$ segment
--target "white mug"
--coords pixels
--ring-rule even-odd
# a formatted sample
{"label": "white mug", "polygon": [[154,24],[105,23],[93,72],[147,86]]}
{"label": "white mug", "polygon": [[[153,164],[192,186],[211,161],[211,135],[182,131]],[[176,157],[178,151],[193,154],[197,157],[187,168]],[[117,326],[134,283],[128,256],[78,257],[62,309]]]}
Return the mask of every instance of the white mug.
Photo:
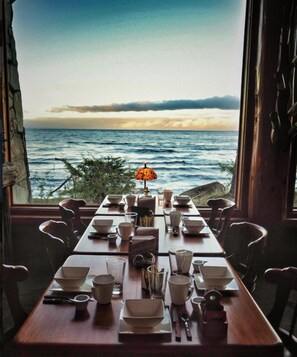
{"label": "white mug", "polygon": [[125,200],[126,203],[128,207],[129,208],[135,205],[136,197],[136,195],[135,195],[129,194],[131,195],[126,195]]}
{"label": "white mug", "polygon": [[98,275],[94,277],[92,281],[93,283],[92,292],[95,299],[99,304],[107,304],[111,302],[115,279],[112,275],[108,274],[101,274],[103,275]]}
{"label": "white mug", "polygon": [[193,256],[193,252],[189,250],[181,249],[179,249],[175,251],[175,252],[177,267],[178,272],[182,274],[188,274],[191,266]]}
{"label": "white mug", "polygon": [[169,289],[172,303],[176,305],[182,305],[186,302],[185,301],[189,299],[193,293],[194,287],[191,287],[191,278],[183,275],[172,275],[168,280]]}
{"label": "white mug", "polygon": [[118,234],[121,238],[123,240],[129,240],[130,237],[132,232],[133,224],[129,222],[120,222],[117,229]]}

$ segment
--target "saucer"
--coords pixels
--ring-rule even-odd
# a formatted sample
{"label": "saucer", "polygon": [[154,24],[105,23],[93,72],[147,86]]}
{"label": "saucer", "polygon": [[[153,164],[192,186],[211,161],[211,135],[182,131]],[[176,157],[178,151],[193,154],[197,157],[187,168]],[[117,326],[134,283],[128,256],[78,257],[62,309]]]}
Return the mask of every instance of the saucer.
{"label": "saucer", "polygon": [[188,236],[203,237],[208,236],[210,233],[210,231],[208,227],[206,226],[199,232],[195,233],[191,232],[191,233],[184,227],[182,228],[182,232],[183,234]]}

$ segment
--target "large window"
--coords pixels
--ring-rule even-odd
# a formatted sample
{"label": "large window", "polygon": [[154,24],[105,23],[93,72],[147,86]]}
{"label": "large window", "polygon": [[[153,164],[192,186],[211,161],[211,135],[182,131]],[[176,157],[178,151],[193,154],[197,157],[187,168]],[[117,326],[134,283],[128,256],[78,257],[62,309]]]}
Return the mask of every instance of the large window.
{"label": "large window", "polygon": [[[66,169],[64,158],[75,168],[85,159],[122,158],[125,166],[134,172],[146,162],[157,172],[158,179],[149,183],[150,189],[171,188],[177,193],[191,192],[193,196],[197,186],[219,182],[219,194],[232,195],[233,189],[231,182],[237,155],[245,15],[246,5],[244,0],[135,1],[105,0],[48,1],[44,0],[16,0],[13,6],[14,13],[13,26],[17,54],[32,194],[32,202],[55,203],[72,188],[72,180],[66,181],[71,174]],[[143,185],[139,182],[135,182],[137,188]]]}

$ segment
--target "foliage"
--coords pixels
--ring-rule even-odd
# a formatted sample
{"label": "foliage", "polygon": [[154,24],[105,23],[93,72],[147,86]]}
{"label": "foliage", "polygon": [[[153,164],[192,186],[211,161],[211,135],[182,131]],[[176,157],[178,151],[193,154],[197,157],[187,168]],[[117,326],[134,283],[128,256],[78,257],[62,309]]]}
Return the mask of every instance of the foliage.
{"label": "foliage", "polygon": [[220,171],[225,173],[230,177],[230,181],[227,185],[228,189],[229,189],[230,193],[234,193],[234,188],[236,169],[236,162],[233,160],[231,159],[227,162],[223,162],[225,163],[218,162],[218,166],[220,167]]}
{"label": "foliage", "polygon": [[109,157],[103,157],[98,159],[93,157],[87,158],[83,158],[83,161],[75,167],[65,159],[56,159],[63,162],[67,171],[70,175],[73,185],[68,191],[71,196],[76,197],[83,198],[91,203],[101,203],[106,195],[112,193],[116,194],[129,193],[135,186],[134,177],[135,171],[125,166],[125,160],[121,158],[107,156]]}

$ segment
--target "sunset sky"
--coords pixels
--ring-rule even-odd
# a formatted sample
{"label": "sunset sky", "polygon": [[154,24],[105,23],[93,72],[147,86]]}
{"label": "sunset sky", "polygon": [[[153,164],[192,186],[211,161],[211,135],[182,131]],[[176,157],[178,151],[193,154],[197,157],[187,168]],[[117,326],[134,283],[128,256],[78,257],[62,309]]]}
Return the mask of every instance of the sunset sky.
{"label": "sunset sky", "polygon": [[194,129],[201,130],[234,129],[238,128],[245,4],[244,0],[87,0],[16,0],[13,5],[14,13],[13,27],[16,44],[25,123],[25,127],[123,129]]}

